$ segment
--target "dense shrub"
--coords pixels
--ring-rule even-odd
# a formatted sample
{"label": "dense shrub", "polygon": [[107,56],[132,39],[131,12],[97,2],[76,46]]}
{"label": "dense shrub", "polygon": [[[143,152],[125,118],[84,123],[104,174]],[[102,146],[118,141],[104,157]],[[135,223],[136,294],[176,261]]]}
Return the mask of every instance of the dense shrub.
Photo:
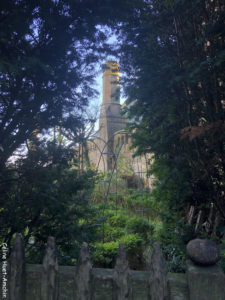
{"label": "dense shrub", "polygon": [[119,245],[119,241],[113,242],[115,241],[110,241],[112,242],[100,243],[96,243],[94,247],[94,252],[92,256],[92,260],[94,264],[95,267],[105,267],[112,268],[114,264],[116,255],[118,251]]}
{"label": "dense shrub", "polygon": [[114,226],[114,227],[107,223],[106,223],[104,227],[104,241],[107,242],[114,241],[118,239],[123,235],[125,234],[125,232],[123,228],[116,226]]}
{"label": "dense shrub", "polygon": [[186,249],[185,242],[184,244],[185,235],[184,233],[179,231],[178,229],[174,229],[173,225],[169,226],[169,225],[165,226],[165,223],[163,228],[158,232],[158,236],[157,238],[161,245],[165,260],[166,260],[167,270],[170,272],[177,272],[175,273],[183,272],[185,271]]}
{"label": "dense shrub", "polygon": [[124,215],[115,215],[111,216],[109,220],[109,224],[112,226],[120,227],[124,228],[126,225],[128,221],[129,223],[129,217]]}
{"label": "dense shrub", "polygon": [[[0,239],[0,243],[7,242],[10,251],[15,237],[18,232],[22,234],[24,238],[26,261],[29,263],[41,263],[45,249],[45,246],[48,236],[54,236],[56,240],[57,245],[59,264],[73,265],[79,254],[79,249],[84,241],[90,243],[96,240],[96,227],[97,211],[90,202],[90,195],[94,185],[96,173],[89,169],[80,174],[77,166],[76,155],[76,150],[71,148],[67,148],[54,142],[42,140],[32,144],[32,146],[27,153],[15,160],[9,167],[4,179],[4,192],[0,193],[0,203],[4,204],[0,209],[0,224],[1,230]],[[3,188],[2,181],[3,177],[1,177],[1,188]]]}
{"label": "dense shrub", "polygon": [[140,270],[143,269],[144,263],[144,261],[143,254],[146,243],[146,242],[142,237],[140,234],[136,234],[132,233],[124,236],[120,239],[120,242],[124,243],[127,254],[128,259],[130,268],[135,270],[136,269]]}
{"label": "dense shrub", "polygon": [[146,219],[137,217],[133,217],[128,220],[126,226],[126,231],[129,233],[133,233],[133,234],[137,233],[140,234],[141,237],[147,241],[151,236],[153,236],[154,231],[154,227],[151,225],[149,223]]}
{"label": "dense shrub", "polygon": [[120,243],[124,243],[128,258],[130,267],[133,269],[140,269],[143,264],[143,247],[145,242],[139,234],[126,234],[120,238],[115,241],[113,241],[102,243],[96,243],[93,250],[92,259],[93,262],[96,267],[106,267],[110,268],[114,267],[116,257]]}

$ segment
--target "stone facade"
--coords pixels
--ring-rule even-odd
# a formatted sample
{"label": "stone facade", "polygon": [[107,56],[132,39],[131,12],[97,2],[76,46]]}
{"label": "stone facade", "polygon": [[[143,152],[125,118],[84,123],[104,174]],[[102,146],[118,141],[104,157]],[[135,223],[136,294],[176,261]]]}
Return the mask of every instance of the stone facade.
{"label": "stone facade", "polygon": [[[126,130],[126,125],[127,121],[121,113],[120,94],[120,75],[118,63],[113,61],[107,61],[104,65],[102,78],[103,84],[102,102],[101,106],[98,132],[89,144],[89,154],[90,162],[101,171],[106,171],[111,170],[114,168],[117,155],[118,155],[118,159],[132,173],[146,173],[146,157],[133,158],[134,151],[130,149],[132,142],[130,134]],[[119,167],[117,163],[117,168]]]}

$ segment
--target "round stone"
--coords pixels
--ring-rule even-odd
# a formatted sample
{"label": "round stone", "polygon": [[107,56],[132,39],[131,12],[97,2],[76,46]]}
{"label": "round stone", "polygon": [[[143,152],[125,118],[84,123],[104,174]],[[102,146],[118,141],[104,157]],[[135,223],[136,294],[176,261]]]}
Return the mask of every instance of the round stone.
{"label": "round stone", "polygon": [[216,263],[220,258],[220,254],[219,247],[213,241],[206,239],[195,239],[190,241],[187,245],[187,254],[188,256],[194,263],[202,265],[211,265],[216,264]]}

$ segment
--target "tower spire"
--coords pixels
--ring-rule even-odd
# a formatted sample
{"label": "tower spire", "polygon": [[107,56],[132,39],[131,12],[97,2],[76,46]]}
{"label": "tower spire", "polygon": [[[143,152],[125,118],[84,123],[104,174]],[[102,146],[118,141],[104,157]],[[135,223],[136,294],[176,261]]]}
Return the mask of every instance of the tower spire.
{"label": "tower spire", "polygon": [[[102,75],[103,87],[102,102],[100,115],[100,119],[99,126],[100,126],[99,133],[100,138],[107,143],[107,148],[105,152],[113,152],[109,150],[114,148],[113,141],[114,143],[113,134],[116,132],[125,128],[125,120],[121,114],[120,95],[120,83],[119,81],[120,77],[119,64],[114,61],[106,61],[103,66],[103,77]],[[107,169],[111,169],[111,158],[107,156]]]}
{"label": "tower spire", "polygon": [[119,84],[120,76],[119,65],[117,62],[113,61],[106,61],[103,66],[103,74],[102,78],[103,82],[103,104],[112,103],[119,103],[120,101],[120,82]]}

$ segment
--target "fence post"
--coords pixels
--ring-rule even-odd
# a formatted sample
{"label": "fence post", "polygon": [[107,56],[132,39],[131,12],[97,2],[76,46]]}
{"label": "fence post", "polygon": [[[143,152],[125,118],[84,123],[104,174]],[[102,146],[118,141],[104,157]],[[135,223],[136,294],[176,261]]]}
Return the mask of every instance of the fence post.
{"label": "fence post", "polygon": [[73,297],[77,300],[90,300],[91,298],[91,284],[90,286],[91,277],[92,265],[90,260],[88,244],[84,242],[82,245],[80,252],[79,258],[77,263],[75,277],[75,297]]}
{"label": "fence post", "polygon": [[187,260],[187,279],[189,292],[191,300],[225,300],[225,276],[223,272],[218,265],[206,266],[202,266],[194,264],[191,260]]}
{"label": "fence post", "polygon": [[132,295],[131,281],[130,278],[130,271],[126,253],[125,247],[123,243],[122,242],[119,246],[116,262],[113,274],[114,289],[113,290],[113,300],[122,300],[131,299]]}
{"label": "fence post", "polygon": [[25,294],[26,292],[26,285],[25,264],[25,259],[24,244],[23,239],[21,234],[17,234],[17,235],[14,242],[14,246],[12,252],[10,256],[10,261],[9,282],[9,299],[12,300],[24,300],[26,296]]}
{"label": "fence post", "polygon": [[154,242],[150,265],[149,266],[150,275],[149,276],[149,283],[148,300],[167,300],[169,299],[168,290],[168,281],[166,267],[162,252],[162,251],[159,244]]}
{"label": "fence post", "polygon": [[59,289],[58,284],[59,284],[58,275],[58,266],[57,255],[56,251],[55,238],[53,237],[48,237],[48,238],[45,255],[43,259],[43,268],[41,282],[41,300],[57,300],[58,298]]}
{"label": "fence post", "polygon": [[215,300],[225,300],[225,276],[221,268],[216,264],[220,257],[220,253],[219,248],[213,241],[206,239],[195,239],[190,241],[187,245],[187,256],[191,259],[187,261],[187,281],[191,300]]}

